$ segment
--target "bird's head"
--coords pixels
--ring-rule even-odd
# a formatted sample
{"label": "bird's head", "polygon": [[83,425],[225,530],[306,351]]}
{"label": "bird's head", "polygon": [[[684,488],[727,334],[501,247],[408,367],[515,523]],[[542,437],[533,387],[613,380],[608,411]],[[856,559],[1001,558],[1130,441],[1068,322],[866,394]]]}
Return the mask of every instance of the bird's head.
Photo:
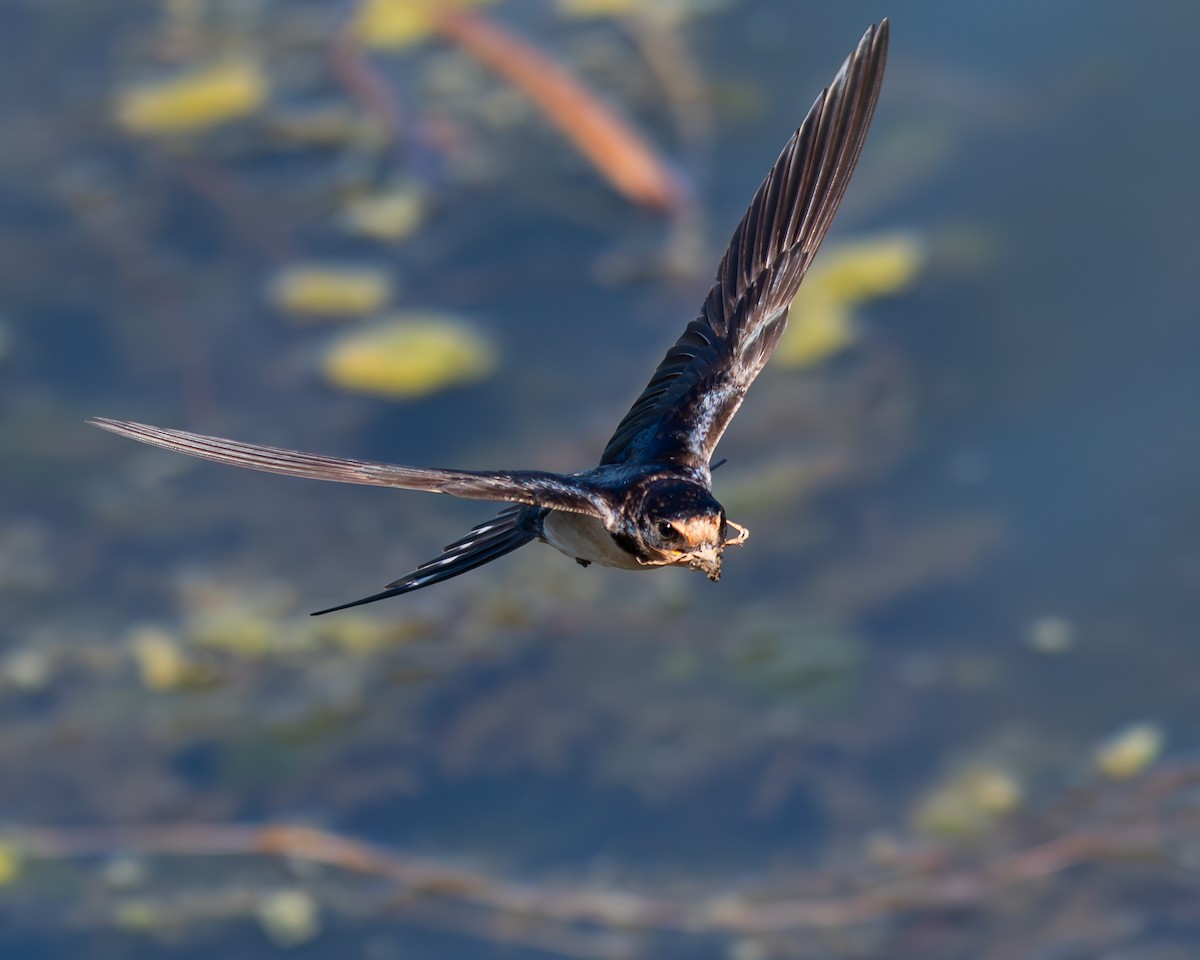
{"label": "bird's head", "polygon": [[703,485],[676,479],[657,480],[648,486],[637,514],[637,538],[649,565],[686,565],[707,575],[710,580],[716,581],[720,578],[723,548],[728,545],[741,543],[747,534],[744,529],[727,521],[724,509]]}

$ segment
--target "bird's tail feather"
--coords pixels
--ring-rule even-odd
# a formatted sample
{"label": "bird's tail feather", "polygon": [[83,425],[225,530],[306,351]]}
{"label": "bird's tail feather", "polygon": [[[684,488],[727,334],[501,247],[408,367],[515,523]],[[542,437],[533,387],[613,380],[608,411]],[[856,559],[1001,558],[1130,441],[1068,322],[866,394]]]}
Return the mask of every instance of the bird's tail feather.
{"label": "bird's tail feather", "polygon": [[534,540],[538,536],[539,522],[545,510],[518,505],[508,508],[495,517],[476,526],[465,536],[445,547],[441,555],[418,566],[414,571],[391,583],[381,592],[350,602],[314,612],[315,616],[366,604],[417,590],[452,578],[495,560]]}

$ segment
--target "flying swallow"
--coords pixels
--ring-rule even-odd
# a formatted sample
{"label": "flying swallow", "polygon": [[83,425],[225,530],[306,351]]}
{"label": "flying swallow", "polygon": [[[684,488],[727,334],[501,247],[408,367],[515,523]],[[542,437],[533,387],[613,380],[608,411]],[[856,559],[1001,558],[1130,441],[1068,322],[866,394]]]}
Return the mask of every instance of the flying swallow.
{"label": "flying swallow", "polygon": [[478,525],[436,557],[371,596],[320,611],[318,615],[407,593],[460,575],[539,539],[585,566],[593,562],[625,570],[684,565],[719,580],[724,548],[744,543],[749,531],[728,519],[711,490],[712,451],[784,332],[789,306],[834,217],[859,158],[878,97],[886,61],[888,21],[871,27],[813,106],[754,195],[718,267],[716,280],[697,316],[671,348],[607,444],[597,467],[575,474],[528,471],[468,471],[421,468],[311,454],[107,418],[88,420],[97,427],[165,449],[253,470],[330,481],[427,491],[509,504],[497,516]]}

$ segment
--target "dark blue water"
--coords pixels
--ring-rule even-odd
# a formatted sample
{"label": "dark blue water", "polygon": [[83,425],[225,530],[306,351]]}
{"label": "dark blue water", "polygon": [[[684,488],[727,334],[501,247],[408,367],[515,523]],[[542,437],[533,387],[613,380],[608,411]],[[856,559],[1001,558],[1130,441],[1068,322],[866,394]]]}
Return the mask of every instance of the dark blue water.
{"label": "dark blue water", "polygon": [[[944,908],[928,886],[862,920],[780,933],[648,932],[514,920],[437,895],[405,901],[387,880],[257,858],[173,856],[115,834],[99,859],[26,856],[10,879],[0,844],[0,950],[6,958],[264,956],[283,950],[255,913],[273,891],[306,890],[318,918],[295,957],[742,956],[750,957],[1191,956],[1200,942],[1185,788],[1154,779],[1194,764],[1196,730],[1200,351],[1195,10],[1191,4],[730,4],[677,30],[706,79],[712,140],[681,143],[661,88],[626,31],[514,0],[492,10],[620,102],[700,187],[705,253],[687,277],[626,267],[656,262],[669,232],[658,216],[628,206],[497,82],[437,45],[376,61],[416,125],[451,131],[439,146],[286,145],[268,119],[315,104],[352,105],[327,68],[332,4],[195,5],[193,27],[148,4],[12,1],[0,13],[0,819],[16,850],[31,829],[296,822],[546,892],[598,888],[694,905],[734,894],[831,899],[882,881],[918,842],[968,874],[1077,828],[1120,839],[1113,823],[1155,824],[1162,834],[1136,870],[1106,847],[1079,869]],[[870,142],[829,243],[902,228],[924,239],[929,262],[912,288],[861,309],[861,337],[848,353],[806,372],[768,367],[722,445],[716,491],[753,533],[715,586],[692,574],[584,570],[539,545],[438,588],[319,622],[306,612],[376,590],[490,514],[487,505],[251,475],[161,455],[83,426],[86,415],[118,416],[352,456],[468,467],[586,468],[702,297],[723,240],[787,135],[869,22],[887,14],[894,25],[889,73]],[[338,392],[323,383],[319,362],[337,327],[289,321],[264,296],[274,271],[298,260],[331,259],[378,266],[398,278],[398,307],[463,313],[489,335],[503,359],[489,380],[404,402]],[[232,49],[261,55],[275,87],[268,113],[176,144],[133,138],[110,121],[120,83]],[[416,234],[395,246],[345,235],[335,218],[344,196],[401,175],[419,180],[433,211]],[[1130,787],[1094,772],[1095,746],[1135,721],[1164,736],[1166,753]],[[933,799],[982,770],[1016,787],[1006,809],[930,816]],[[1029,640],[1040,629],[1068,637],[1060,653]]]}

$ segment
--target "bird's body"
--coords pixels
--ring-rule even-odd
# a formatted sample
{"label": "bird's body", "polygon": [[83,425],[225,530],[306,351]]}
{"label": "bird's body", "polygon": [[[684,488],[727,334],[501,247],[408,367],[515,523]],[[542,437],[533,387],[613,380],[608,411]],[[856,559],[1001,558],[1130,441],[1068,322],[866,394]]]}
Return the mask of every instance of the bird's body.
{"label": "bird's body", "polygon": [[600,520],[581,514],[573,514],[560,511],[548,511],[541,522],[540,538],[558,551],[584,565],[595,563],[614,568],[635,570],[642,568],[635,555],[619,545]]}
{"label": "bird's body", "polygon": [[433,559],[375,595],[318,612],[324,613],[405,593],[460,575],[538,539],[579,562],[626,569],[686,566],[719,580],[724,548],[745,542],[749,532],[729,520],[712,492],[710,464],[715,446],[784,332],[789,305],[836,212],[857,161],[873,115],[886,60],[888,21],[867,32],[789,141],[738,224],[701,311],[667,353],[645,389],[618,426],[595,468],[574,475],[527,471],[468,471],[419,468],[310,454],[106,418],[88,421],[106,430],[175,451],[251,469],[323,480],[421,490],[510,504],[499,515],[480,524]]}

